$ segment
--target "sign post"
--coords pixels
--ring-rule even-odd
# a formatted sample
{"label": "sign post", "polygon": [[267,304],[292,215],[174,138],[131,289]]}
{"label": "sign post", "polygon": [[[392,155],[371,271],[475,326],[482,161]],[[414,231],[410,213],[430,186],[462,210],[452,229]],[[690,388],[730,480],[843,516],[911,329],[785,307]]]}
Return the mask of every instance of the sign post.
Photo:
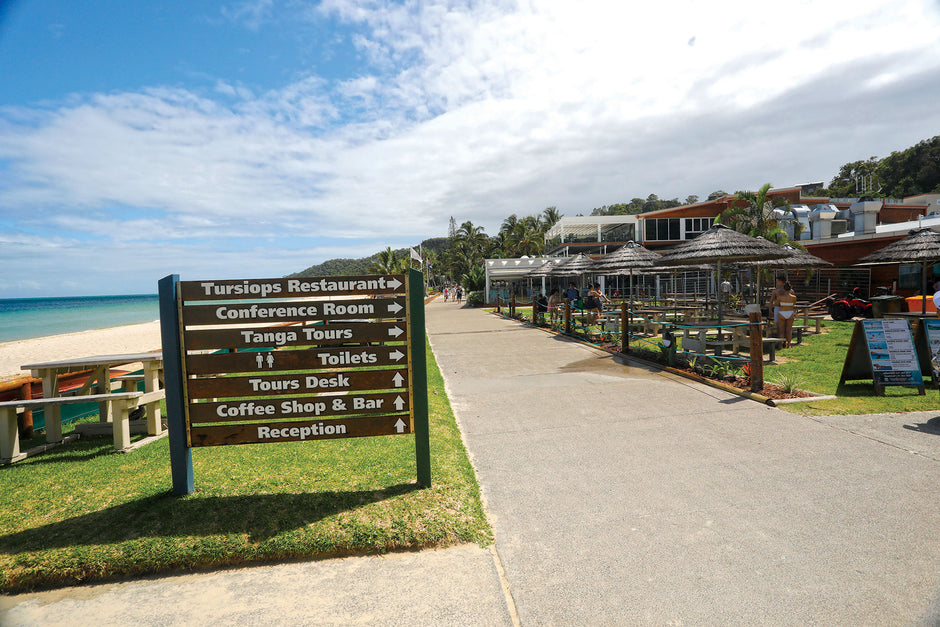
{"label": "sign post", "polygon": [[182,370],[181,328],[179,322],[179,298],[178,293],[179,275],[171,275],[159,280],[159,304],[162,346],[164,358],[164,371],[165,399],[166,403],[173,493],[179,496],[190,494],[194,491],[194,480],[191,451],[186,431],[185,416],[184,376]]}
{"label": "sign post", "polygon": [[423,275],[412,269],[407,275],[204,281],[180,282],[175,274],[160,281],[161,320],[174,493],[187,494],[193,491],[191,447],[416,434],[416,464],[419,484],[431,486],[426,380]]}

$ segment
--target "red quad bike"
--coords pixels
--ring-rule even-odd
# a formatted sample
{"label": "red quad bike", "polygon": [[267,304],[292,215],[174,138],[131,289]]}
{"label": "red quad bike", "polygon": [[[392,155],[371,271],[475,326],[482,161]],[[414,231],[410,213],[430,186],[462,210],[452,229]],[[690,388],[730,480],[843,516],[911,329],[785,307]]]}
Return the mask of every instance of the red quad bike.
{"label": "red quad bike", "polygon": [[828,311],[833,320],[840,321],[844,321],[856,317],[873,318],[873,307],[870,301],[860,298],[860,292],[859,288],[855,288],[852,293],[841,299],[837,299],[831,298],[827,299]]}

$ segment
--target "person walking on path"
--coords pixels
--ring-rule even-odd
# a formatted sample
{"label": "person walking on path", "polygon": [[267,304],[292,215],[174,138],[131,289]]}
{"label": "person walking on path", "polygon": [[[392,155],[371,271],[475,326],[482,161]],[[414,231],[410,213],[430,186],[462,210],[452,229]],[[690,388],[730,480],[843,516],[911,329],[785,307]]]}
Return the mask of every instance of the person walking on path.
{"label": "person walking on path", "polygon": [[795,307],[797,299],[791,285],[785,277],[779,277],[775,280],[777,285],[771,296],[770,306],[772,309],[777,328],[778,336],[785,340],[784,348],[789,348],[791,344],[793,323],[795,318]]}

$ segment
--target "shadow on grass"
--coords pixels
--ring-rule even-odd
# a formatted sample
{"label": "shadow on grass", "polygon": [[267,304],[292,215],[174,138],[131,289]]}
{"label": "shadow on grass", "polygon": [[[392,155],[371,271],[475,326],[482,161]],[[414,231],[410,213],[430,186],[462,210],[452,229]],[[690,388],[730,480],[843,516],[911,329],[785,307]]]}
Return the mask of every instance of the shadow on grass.
{"label": "shadow on grass", "polygon": [[841,384],[837,386],[835,394],[839,397],[872,397],[876,396],[873,385],[873,381],[861,381]]}
{"label": "shadow on grass", "polygon": [[[9,471],[19,466],[55,464],[68,464],[90,460],[102,456],[115,454],[113,439],[109,434],[100,436],[84,436],[72,441],[59,444],[26,460],[13,465],[2,467],[1,471],[5,469]],[[143,439],[147,435],[135,434],[130,438],[132,444]],[[44,437],[40,436],[35,444],[31,444],[29,448],[46,444]],[[23,444],[20,449],[23,451],[30,450]],[[69,433],[65,436],[73,435]]]}
{"label": "shadow on grass", "polygon": [[[840,397],[877,397],[872,380],[858,380],[860,381],[847,382],[837,386],[835,394]],[[920,395],[915,387],[903,386],[886,386],[886,389],[897,391],[897,394],[888,394],[885,396],[897,397],[910,395],[911,396]]]}
{"label": "shadow on grass", "polygon": [[247,534],[252,541],[261,541],[287,531],[305,526],[341,512],[353,510],[367,504],[406,494],[420,488],[416,483],[395,485],[375,490],[290,494],[257,494],[237,496],[177,498],[168,492],[0,537],[0,552],[17,553],[72,546],[116,543],[144,537],[166,537],[205,536],[221,534]]}
{"label": "shadow on grass", "polygon": [[926,423],[920,423],[913,425],[903,425],[903,428],[910,430],[918,431],[929,434],[936,435],[940,435],[940,416],[928,420]]}

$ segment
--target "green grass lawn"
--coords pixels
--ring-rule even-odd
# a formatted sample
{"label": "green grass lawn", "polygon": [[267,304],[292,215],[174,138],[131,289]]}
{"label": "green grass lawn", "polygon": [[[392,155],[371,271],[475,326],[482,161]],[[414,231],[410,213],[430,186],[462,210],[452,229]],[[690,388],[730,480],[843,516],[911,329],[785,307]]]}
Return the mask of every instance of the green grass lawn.
{"label": "green grass lawn", "polygon": [[196,492],[188,497],[172,497],[168,445],[165,438],[128,454],[113,454],[111,437],[84,438],[0,470],[0,591],[8,592],[169,571],[191,571],[274,560],[314,558],[441,546],[467,542],[489,544],[493,539],[480,502],[478,485],[458,431],[433,354],[428,346],[429,405],[433,488],[419,489],[415,481],[414,437],[406,436],[201,448],[192,450]]}
{"label": "green grass lawn", "polygon": [[838,399],[793,404],[780,406],[788,411],[808,415],[884,413],[891,412],[924,411],[940,409],[940,399],[936,390],[928,388],[925,396],[920,396],[915,388],[887,387],[883,397],[875,395],[872,381],[849,381],[839,389],[838,384],[855,324],[851,321],[844,322],[826,321],[824,325],[827,332],[819,335],[806,335],[803,344],[776,353],[787,359],[784,364],[765,366],[765,380],[772,382],[783,377],[793,380],[798,388],[829,395],[838,395]]}

